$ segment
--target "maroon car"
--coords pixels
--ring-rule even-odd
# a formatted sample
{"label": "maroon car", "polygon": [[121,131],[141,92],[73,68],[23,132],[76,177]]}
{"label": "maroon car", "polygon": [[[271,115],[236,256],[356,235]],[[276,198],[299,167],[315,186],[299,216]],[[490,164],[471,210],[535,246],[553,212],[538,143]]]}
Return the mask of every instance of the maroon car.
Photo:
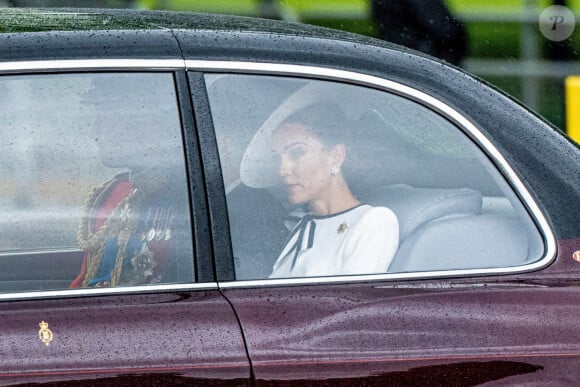
{"label": "maroon car", "polygon": [[463,71],[432,58],[384,42],[332,30],[269,20],[162,12],[75,10],[5,10],[0,10],[0,270],[0,384],[82,384],[367,385],[577,385],[580,376],[580,222],[580,149],[567,136],[516,102]]}

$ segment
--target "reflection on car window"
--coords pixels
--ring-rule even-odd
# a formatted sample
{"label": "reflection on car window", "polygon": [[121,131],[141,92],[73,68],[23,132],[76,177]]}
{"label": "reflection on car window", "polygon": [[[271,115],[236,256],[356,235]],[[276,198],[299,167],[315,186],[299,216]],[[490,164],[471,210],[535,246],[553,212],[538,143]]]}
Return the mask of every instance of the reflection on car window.
{"label": "reflection on car window", "polygon": [[269,76],[212,74],[206,77],[225,185],[237,279],[298,278],[325,276],[511,267],[532,262],[542,257],[543,245],[535,225],[509,186],[491,163],[461,130],[436,113],[412,101],[383,91],[335,82]]}
{"label": "reflection on car window", "polygon": [[0,208],[3,214],[0,224],[0,291],[54,289],[188,282],[193,280],[193,269],[189,209],[180,124],[172,74],[104,73],[91,75],[83,74],[5,76],[0,79],[0,89],[5,97],[0,102],[0,129],[6,140],[0,158],[0,168],[3,177]]}

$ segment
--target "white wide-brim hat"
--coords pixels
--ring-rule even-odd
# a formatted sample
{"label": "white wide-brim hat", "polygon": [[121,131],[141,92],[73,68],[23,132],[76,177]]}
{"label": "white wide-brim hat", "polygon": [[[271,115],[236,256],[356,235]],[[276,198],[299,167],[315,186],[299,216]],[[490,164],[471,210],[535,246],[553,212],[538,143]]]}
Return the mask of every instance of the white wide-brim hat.
{"label": "white wide-brim hat", "polygon": [[305,108],[320,102],[333,102],[343,106],[340,100],[345,91],[345,86],[337,83],[318,81],[312,81],[294,93],[276,108],[254,135],[243,156],[240,168],[240,176],[243,183],[248,186],[255,188],[269,188],[281,181],[278,175],[278,158],[273,148],[272,137],[275,130],[287,119],[293,114]]}

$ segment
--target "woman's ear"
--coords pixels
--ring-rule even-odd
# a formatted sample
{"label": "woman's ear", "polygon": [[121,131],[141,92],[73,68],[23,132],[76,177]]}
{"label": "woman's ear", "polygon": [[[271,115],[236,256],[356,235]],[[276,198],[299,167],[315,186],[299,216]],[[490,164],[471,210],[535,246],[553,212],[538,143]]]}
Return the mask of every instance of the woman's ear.
{"label": "woman's ear", "polygon": [[333,147],[332,153],[333,161],[333,166],[340,168],[343,164],[346,158],[346,148],[344,144],[338,144]]}

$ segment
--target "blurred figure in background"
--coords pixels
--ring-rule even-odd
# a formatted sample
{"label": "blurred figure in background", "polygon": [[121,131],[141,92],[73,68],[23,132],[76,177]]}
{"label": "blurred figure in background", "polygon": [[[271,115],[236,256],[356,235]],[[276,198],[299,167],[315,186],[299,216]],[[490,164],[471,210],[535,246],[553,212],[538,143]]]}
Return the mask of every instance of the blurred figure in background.
{"label": "blurred figure in background", "polygon": [[372,0],[372,17],[377,25],[379,33],[381,39],[414,49],[444,60],[458,66],[466,53],[467,43],[467,36],[465,26],[451,14],[442,0]]}

